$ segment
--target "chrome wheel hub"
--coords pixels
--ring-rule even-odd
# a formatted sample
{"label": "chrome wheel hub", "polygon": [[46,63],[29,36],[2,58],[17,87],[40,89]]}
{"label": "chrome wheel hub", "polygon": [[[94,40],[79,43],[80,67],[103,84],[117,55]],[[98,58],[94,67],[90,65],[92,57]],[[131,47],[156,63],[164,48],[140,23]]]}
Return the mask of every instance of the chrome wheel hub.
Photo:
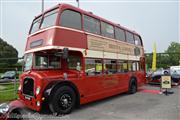
{"label": "chrome wheel hub", "polygon": [[68,94],[63,94],[60,98],[60,107],[63,109],[69,109],[67,108],[71,107],[72,99],[70,95]]}

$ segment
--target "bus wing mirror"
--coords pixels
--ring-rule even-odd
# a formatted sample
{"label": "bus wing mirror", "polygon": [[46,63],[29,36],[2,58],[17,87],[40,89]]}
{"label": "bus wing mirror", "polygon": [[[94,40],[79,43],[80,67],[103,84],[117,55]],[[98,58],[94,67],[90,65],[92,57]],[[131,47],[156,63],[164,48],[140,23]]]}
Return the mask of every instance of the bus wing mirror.
{"label": "bus wing mirror", "polygon": [[63,59],[67,59],[68,57],[68,52],[69,52],[68,48],[64,48],[63,51],[63,57],[62,55]]}

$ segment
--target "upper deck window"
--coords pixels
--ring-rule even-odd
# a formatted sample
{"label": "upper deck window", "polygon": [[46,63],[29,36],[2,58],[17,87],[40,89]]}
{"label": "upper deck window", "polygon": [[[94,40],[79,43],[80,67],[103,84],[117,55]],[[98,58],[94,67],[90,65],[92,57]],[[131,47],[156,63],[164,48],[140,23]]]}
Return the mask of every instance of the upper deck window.
{"label": "upper deck window", "polygon": [[33,21],[30,33],[34,33],[34,32],[38,31],[41,23],[42,16],[41,16],[37,18]]}
{"label": "upper deck window", "polygon": [[115,30],[115,38],[122,41],[125,41],[125,34],[124,30],[121,29],[116,27]]}
{"label": "upper deck window", "polygon": [[107,37],[114,38],[114,27],[111,25],[107,23],[103,22],[101,22],[101,31],[103,36]]}
{"label": "upper deck window", "polygon": [[58,9],[55,9],[55,10],[48,12],[44,15],[44,18],[42,23],[41,28],[44,28],[49,27],[54,25],[57,17],[58,11]]}
{"label": "upper deck window", "polygon": [[84,30],[87,32],[95,33],[96,34],[100,34],[100,21],[94,18],[84,15]]}
{"label": "upper deck window", "polygon": [[134,34],[135,40],[135,44],[141,46],[142,46],[141,40],[139,36],[135,35]]}
{"label": "upper deck window", "polygon": [[126,39],[128,43],[134,44],[135,42],[134,43],[134,38],[132,33],[126,31]]}
{"label": "upper deck window", "polygon": [[[44,14],[43,19],[44,20],[42,20],[42,16],[41,16],[37,18],[33,21],[32,26],[30,33],[31,34],[37,31],[41,28],[44,28],[49,27],[55,25],[56,17],[57,17],[58,9],[54,9],[56,10],[53,10]],[[40,22],[42,21],[42,23]]]}
{"label": "upper deck window", "polygon": [[70,10],[66,10],[62,12],[60,20],[61,20],[61,26],[72,28],[79,29],[80,30],[82,28],[81,25],[82,27],[81,22],[81,14],[77,12]]}

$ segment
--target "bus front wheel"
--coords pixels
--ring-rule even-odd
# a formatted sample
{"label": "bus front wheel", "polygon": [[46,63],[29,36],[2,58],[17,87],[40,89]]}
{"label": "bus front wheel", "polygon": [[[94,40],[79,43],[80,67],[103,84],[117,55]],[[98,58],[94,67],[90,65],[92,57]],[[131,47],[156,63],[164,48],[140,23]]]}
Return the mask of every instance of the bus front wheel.
{"label": "bus front wheel", "polygon": [[55,92],[51,99],[50,104],[49,102],[49,107],[52,113],[57,114],[66,114],[70,113],[73,109],[75,105],[76,101],[76,96],[74,91],[71,87],[67,86],[63,86],[59,88],[55,91]]}

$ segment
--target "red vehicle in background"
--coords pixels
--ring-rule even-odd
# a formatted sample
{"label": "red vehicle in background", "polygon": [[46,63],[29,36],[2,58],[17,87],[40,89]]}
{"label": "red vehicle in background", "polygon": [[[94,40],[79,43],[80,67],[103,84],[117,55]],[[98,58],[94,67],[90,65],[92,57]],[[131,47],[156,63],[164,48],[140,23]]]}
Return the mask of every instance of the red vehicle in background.
{"label": "red vehicle in background", "polygon": [[20,78],[20,84],[18,92],[21,103],[25,106],[33,110],[38,111],[42,110],[42,106],[48,106],[51,112],[65,114],[70,113],[74,107],[90,102],[125,92],[134,93],[136,92],[138,87],[142,86],[145,82],[145,61],[143,45],[140,35],[119,25],[106,20],[91,13],[67,4],[59,4],[53,8],[44,12],[44,13],[38,16],[33,20],[27,41],[24,58],[25,63],[24,66],[24,71]]}

